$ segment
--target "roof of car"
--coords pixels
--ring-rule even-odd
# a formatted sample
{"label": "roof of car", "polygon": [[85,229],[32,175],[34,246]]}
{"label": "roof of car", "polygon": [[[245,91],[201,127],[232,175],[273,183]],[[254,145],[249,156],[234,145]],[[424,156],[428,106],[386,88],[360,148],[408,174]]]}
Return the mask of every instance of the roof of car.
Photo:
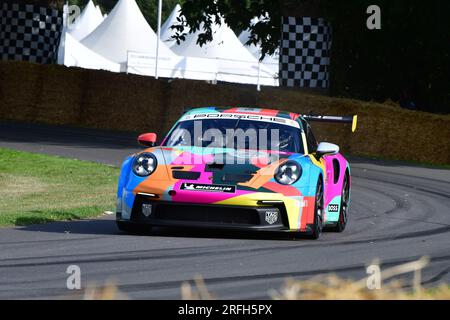
{"label": "roof of car", "polygon": [[248,107],[221,107],[211,106],[209,107],[195,108],[188,111],[185,113],[190,115],[204,113],[220,113],[251,114],[262,115],[283,118],[287,119],[296,120],[301,116],[295,113],[277,110],[272,109],[268,109]]}

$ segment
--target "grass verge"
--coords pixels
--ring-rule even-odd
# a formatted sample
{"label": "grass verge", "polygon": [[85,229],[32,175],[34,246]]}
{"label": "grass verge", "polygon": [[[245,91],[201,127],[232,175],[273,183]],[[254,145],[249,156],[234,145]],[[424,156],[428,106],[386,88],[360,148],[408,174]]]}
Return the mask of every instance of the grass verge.
{"label": "grass verge", "polygon": [[68,159],[60,157],[16,151],[0,148],[0,226],[37,224],[61,220],[71,220],[98,216],[107,211],[114,210],[116,188],[119,172],[118,168],[90,162]]}

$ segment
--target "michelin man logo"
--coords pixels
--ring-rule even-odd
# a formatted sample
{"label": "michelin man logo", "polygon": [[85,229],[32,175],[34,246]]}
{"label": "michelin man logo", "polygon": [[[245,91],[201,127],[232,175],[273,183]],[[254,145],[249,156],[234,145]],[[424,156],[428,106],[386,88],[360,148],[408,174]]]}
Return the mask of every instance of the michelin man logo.
{"label": "michelin man logo", "polygon": [[278,212],[274,211],[267,211],[265,215],[265,221],[271,225],[278,221]]}
{"label": "michelin man logo", "polygon": [[194,184],[184,184],[184,189],[189,190],[195,190],[195,188]]}

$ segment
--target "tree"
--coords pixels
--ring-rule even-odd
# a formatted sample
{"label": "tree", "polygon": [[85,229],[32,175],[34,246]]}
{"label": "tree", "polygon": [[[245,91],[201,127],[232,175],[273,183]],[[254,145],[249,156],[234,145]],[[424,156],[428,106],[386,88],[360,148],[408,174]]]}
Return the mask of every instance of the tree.
{"label": "tree", "polygon": [[[200,46],[212,40],[213,35],[211,27],[216,23],[221,24],[221,17],[234,31],[240,31],[249,28],[250,32],[250,38],[247,44],[260,44],[262,49],[262,54],[272,54],[278,46],[280,37],[281,1],[257,0],[186,0],[182,6],[181,14],[183,17],[174,28],[176,31],[175,39],[179,42],[184,40],[187,34],[186,30],[193,32],[203,29],[200,33],[197,42]],[[252,26],[251,20],[255,17],[264,17]]]}
{"label": "tree", "polygon": [[[412,92],[416,103],[425,110],[449,113],[450,99],[450,20],[447,15],[450,10],[450,1],[396,0],[348,0],[344,1],[326,0],[163,0],[163,21],[177,3],[181,4],[183,17],[174,28],[177,32],[175,36],[177,41],[183,41],[187,34],[186,30],[194,32],[202,28],[197,43],[202,45],[212,40],[213,34],[211,28],[216,21],[220,23],[222,18],[236,33],[249,28],[251,33],[248,44],[261,44],[262,54],[271,54],[279,47],[281,34],[281,16],[298,16],[323,17],[333,25],[333,43],[331,53],[331,91],[333,95],[344,96],[382,101],[386,99],[398,100],[401,93],[406,90]],[[381,7],[382,21],[382,30],[368,30],[366,26],[367,15],[366,11],[368,6],[375,4]],[[157,16],[157,0],[136,0],[149,24],[155,29]],[[95,0],[102,8],[104,12],[109,12],[118,0]],[[267,17],[252,26],[251,20],[255,17]],[[71,0],[71,3],[85,4],[88,0]]]}
{"label": "tree", "polygon": [[[263,55],[272,53],[278,48],[281,35],[281,16],[298,16],[323,17],[333,25],[333,43],[331,53],[332,94],[365,99],[383,100],[388,99],[398,100],[402,92],[408,91],[421,109],[449,113],[450,109],[450,22],[447,16],[450,11],[450,1],[396,0],[349,0],[345,1],[327,0],[186,0],[182,6],[183,19],[175,28],[177,41],[183,41],[186,35],[185,27],[189,27],[192,33],[203,27],[204,32],[200,33],[197,43],[201,46],[213,38],[211,27],[221,17],[234,30],[239,31],[250,28],[251,36],[248,43],[260,43]],[[380,5],[382,14],[382,30],[369,30],[366,25],[368,7],[374,4]],[[267,12],[271,19],[263,19],[253,26],[249,22],[255,17],[265,16]]]}

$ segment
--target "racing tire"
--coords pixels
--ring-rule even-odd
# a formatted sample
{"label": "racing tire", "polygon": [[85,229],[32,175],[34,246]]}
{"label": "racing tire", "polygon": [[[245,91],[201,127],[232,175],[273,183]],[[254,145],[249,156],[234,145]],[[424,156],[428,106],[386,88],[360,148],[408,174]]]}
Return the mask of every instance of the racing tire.
{"label": "racing tire", "polygon": [[316,191],[315,203],[314,214],[314,223],[312,227],[311,235],[309,237],[310,239],[314,239],[315,240],[319,239],[323,229],[323,221],[324,203],[324,199],[323,184],[322,179],[319,179],[317,184]]}
{"label": "racing tire", "polygon": [[342,233],[345,229],[347,224],[348,218],[348,212],[350,196],[350,188],[348,174],[346,174],[344,179],[342,192],[339,219],[336,225],[330,228],[329,230],[333,232],[335,232]]}
{"label": "racing tire", "polygon": [[119,230],[126,233],[135,234],[141,234],[148,233],[151,231],[152,227],[148,225],[140,224],[136,224],[128,222],[122,221],[116,221],[117,226]]}

